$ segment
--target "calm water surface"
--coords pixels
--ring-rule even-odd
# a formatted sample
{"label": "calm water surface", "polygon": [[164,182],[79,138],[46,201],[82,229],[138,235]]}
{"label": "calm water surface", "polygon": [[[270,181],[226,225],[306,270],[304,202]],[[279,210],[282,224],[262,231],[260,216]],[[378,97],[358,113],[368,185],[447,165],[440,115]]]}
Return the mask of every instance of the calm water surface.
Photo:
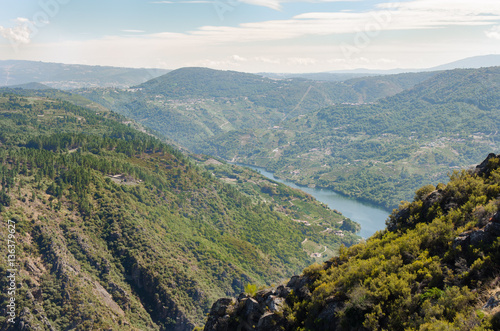
{"label": "calm water surface", "polygon": [[343,196],[333,191],[325,189],[320,189],[298,186],[291,182],[275,178],[273,174],[261,168],[247,165],[241,165],[258,171],[263,175],[271,179],[284,184],[293,188],[297,188],[313,196],[319,201],[324,203],[332,209],[340,211],[343,215],[360,224],[361,228],[359,235],[365,238],[369,237],[377,231],[385,228],[385,221],[390,213],[389,211],[354,199]]}

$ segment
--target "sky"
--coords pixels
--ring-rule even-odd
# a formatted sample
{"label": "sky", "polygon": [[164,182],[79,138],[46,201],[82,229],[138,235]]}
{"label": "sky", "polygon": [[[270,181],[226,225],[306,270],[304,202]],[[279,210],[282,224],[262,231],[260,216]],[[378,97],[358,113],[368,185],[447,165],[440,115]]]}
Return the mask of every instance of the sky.
{"label": "sky", "polygon": [[360,68],[377,69],[411,69],[428,68],[477,55],[500,54],[500,0],[407,0],[403,1],[309,0],[173,0],[163,1],[131,0],[0,0],[0,60],[25,60],[79,64],[175,69],[196,66],[248,72],[272,72],[289,73],[320,72]]}

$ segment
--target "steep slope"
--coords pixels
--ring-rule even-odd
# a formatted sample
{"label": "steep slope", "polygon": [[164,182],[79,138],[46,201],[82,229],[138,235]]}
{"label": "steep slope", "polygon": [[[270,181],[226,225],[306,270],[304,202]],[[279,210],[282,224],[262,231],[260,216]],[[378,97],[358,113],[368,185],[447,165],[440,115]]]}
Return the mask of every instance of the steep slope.
{"label": "steep slope", "polygon": [[423,185],[446,180],[446,174],[451,170],[472,165],[481,155],[500,147],[500,136],[498,130],[500,126],[500,67],[449,71],[440,73],[410,89],[371,104],[360,105],[348,104],[336,105],[289,120],[276,128],[261,130],[232,132],[215,137],[200,148],[206,152],[239,162],[265,167],[280,177],[306,185],[317,185],[334,189],[348,195],[376,202],[388,207],[396,207],[401,199],[411,199],[412,191]]}
{"label": "steep slope", "polygon": [[240,295],[237,299],[220,299],[213,305],[205,329],[217,331],[242,329],[267,330],[498,330],[500,326],[500,250],[500,155],[492,154],[474,170],[455,172],[447,185],[426,186],[416,191],[413,202],[402,204],[391,216],[384,231],[379,232],[365,242],[344,250],[335,258],[322,265],[317,264],[306,268],[301,276],[292,277],[288,283],[274,288]]}
{"label": "steep slope", "polygon": [[[342,242],[349,244],[357,241],[355,224],[317,203],[312,203],[317,211],[322,210],[321,219],[313,215],[310,227],[291,219],[294,215],[285,209],[288,201],[280,202],[282,191],[301,204],[308,204],[310,199],[299,192],[290,192],[277,186],[274,200],[266,202],[251,194],[243,194],[235,187],[222,182],[175,150],[152,137],[122,124],[125,118],[110,112],[95,112],[64,102],[37,96],[21,96],[5,93],[0,95],[0,202],[1,236],[14,242],[15,258],[13,265],[1,264],[1,274],[11,275],[10,267],[15,266],[16,293],[1,292],[2,307],[15,298],[15,324],[9,323],[7,314],[1,314],[0,323],[5,330],[31,329],[50,330],[72,329],[155,330],[190,330],[201,322],[215,298],[240,292],[247,283],[268,284],[279,281],[313,260],[301,243],[307,238],[317,243],[328,243],[333,248]],[[334,233],[320,232],[326,227],[341,229],[339,222],[352,225],[349,229],[343,228],[346,237],[336,238]],[[11,279],[1,279],[1,288],[9,288]]]}
{"label": "steep slope", "polygon": [[439,71],[433,71],[431,72],[408,73],[380,76],[356,78],[344,81],[344,84],[350,85],[361,97],[364,102],[372,102],[385,97],[389,97],[397,94],[403,91],[410,89],[419,84],[426,81],[440,73]]}

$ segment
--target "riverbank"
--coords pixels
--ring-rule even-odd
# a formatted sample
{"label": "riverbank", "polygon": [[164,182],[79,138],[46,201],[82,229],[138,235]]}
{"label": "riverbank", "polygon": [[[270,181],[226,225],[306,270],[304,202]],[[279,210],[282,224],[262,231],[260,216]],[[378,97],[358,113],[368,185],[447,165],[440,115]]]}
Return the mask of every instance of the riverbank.
{"label": "riverbank", "polygon": [[358,234],[364,238],[368,238],[376,232],[385,228],[385,221],[391,212],[386,209],[379,206],[375,206],[359,199],[347,197],[339,193],[332,190],[321,188],[315,188],[300,186],[292,182],[274,177],[274,174],[262,168],[250,165],[235,163],[238,165],[250,168],[256,170],[266,177],[291,187],[299,189],[311,195],[317,200],[326,204],[329,208],[337,210],[347,217],[361,225],[361,229]]}

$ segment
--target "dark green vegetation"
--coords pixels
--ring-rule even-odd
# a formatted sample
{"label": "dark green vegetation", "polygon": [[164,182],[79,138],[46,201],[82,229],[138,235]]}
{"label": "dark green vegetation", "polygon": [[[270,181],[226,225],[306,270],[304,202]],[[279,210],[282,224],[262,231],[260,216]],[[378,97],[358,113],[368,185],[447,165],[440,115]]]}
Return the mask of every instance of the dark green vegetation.
{"label": "dark green vegetation", "polygon": [[[44,330],[89,329],[138,330],[190,330],[201,323],[215,298],[238,293],[248,282],[262,285],[280,281],[314,261],[310,253],[321,253],[324,246],[332,250],[342,242],[354,243],[358,238],[348,231],[356,230],[355,224],[316,202],[303,193],[265,180],[255,173],[226,165],[211,165],[205,161],[202,167],[152,136],[133,129],[122,116],[105,110],[88,110],[66,101],[45,98],[42,93],[55,93],[62,98],[66,94],[50,91],[32,91],[19,95],[0,92],[0,236],[7,238],[7,219],[16,222],[15,238],[18,267],[16,300],[17,324],[9,328],[14,330],[23,322],[26,328]],[[2,291],[0,304],[4,308],[9,297]],[[344,230],[345,237],[339,236],[326,228]],[[310,226],[294,221],[298,217],[309,220]],[[236,179],[236,183],[226,183],[216,177]],[[7,280],[4,276],[0,282],[1,289],[7,288]],[[2,262],[0,273],[6,275],[7,266]],[[0,325],[5,325],[7,315],[1,314]],[[315,245],[306,246],[302,244],[306,238]]]}
{"label": "dark green vegetation", "polygon": [[267,130],[288,120],[336,103],[347,102],[367,102],[381,96],[392,95],[404,89],[409,85],[416,84],[432,74],[416,74],[406,77],[372,77],[365,80],[354,80],[349,83],[325,82],[296,79],[274,80],[256,75],[230,71],[220,71],[203,68],[182,68],[130,89],[90,89],[76,91],[80,94],[117,112],[133,119],[196,152],[204,153],[206,141],[213,141],[227,133],[245,130],[252,132],[256,130]]}
{"label": "dark green vegetation", "polygon": [[359,241],[359,236],[352,235],[360,230],[359,224],[343,217],[340,212],[326,208],[324,204],[318,202],[310,195],[300,190],[294,189],[265,177],[253,170],[233,165],[227,164],[205,156],[192,156],[199,161],[201,166],[218,178],[236,188],[242,193],[252,199],[257,203],[272,203],[273,209],[289,216],[295,221],[303,225],[303,232],[305,236],[302,246],[307,253],[318,261],[323,261],[338,253],[337,248],[343,243],[349,246]]}
{"label": "dark green vegetation", "polygon": [[0,86],[25,84],[35,82],[42,83],[53,88],[68,89],[87,87],[127,87],[132,85],[136,85],[166,73],[170,70],[158,69],[140,69],[100,66],[78,65],[29,61],[11,60],[0,60]]}
{"label": "dark green vegetation", "polygon": [[400,200],[410,199],[412,191],[423,185],[445,180],[450,170],[468,167],[483,155],[500,147],[500,136],[498,130],[500,126],[500,67],[470,70],[457,70],[442,72],[405,91],[369,104],[345,104],[332,106],[291,119],[274,128],[256,130],[234,131],[217,136],[200,146],[200,150],[239,162],[264,167],[279,177],[297,182],[302,185],[315,185],[331,188],[349,196],[375,202],[387,207],[396,207]]}
{"label": "dark green vegetation", "polygon": [[341,250],[340,254],[322,265],[316,264],[305,269],[302,275],[293,277],[286,285],[233,299],[220,299],[213,307],[205,329],[214,331],[233,330],[246,325],[255,326],[255,330],[433,330],[500,330],[500,155],[490,154],[486,160],[474,170],[453,173],[448,184],[428,185],[416,190],[413,202],[405,202],[389,217],[386,230],[380,231],[363,243]]}
{"label": "dark green vegetation", "polygon": [[[261,166],[281,177],[306,185],[316,185],[332,188],[347,195],[378,203],[386,207],[395,207],[401,199],[408,197],[413,189],[423,184],[430,174],[443,178],[452,165],[461,166],[468,165],[469,155],[465,156],[466,161],[457,159],[447,151],[442,166],[431,160],[423,167],[404,167],[402,163],[413,161],[408,158],[407,144],[420,147],[442,137],[447,138],[458,129],[454,127],[444,132],[439,129],[440,136],[413,140],[413,131],[419,131],[418,124],[399,133],[399,126],[407,125],[404,113],[415,109],[414,100],[399,100],[404,91],[434,79],[438,72],[414,73],[358,78],[342,82],[313,81],[299,78],[275,80],[255,75],[229,71],[220,71],[202,68],[182,68],[130,89],[87,89],[78,91],[81,95],[130,118],[158,132],[179,144],[195,152],[214,155],[230,160]],[[419,103],[421,117],[429,116],[429,104]],[[394,159],[399,162],[395,166],[387,163]],[[380,99],[398,94],[394,99]],[[385,117],[393,117],[387,124]],[[440,121],[438,117],[429,121]]]}
{"label": "dark green vegetation", "polygon": [[193,151],[217,156],[229,160],[263,167],[277,176],[304,185],[314,185],[335,190],[351,197],[373,202],[388,208],[395,208],[401,200],[410,199],[414,190],[423,185],[445,180],[450,171],[469,166],[488,151],[499,147],[499,120],[500,67],[357,78],[342,82],[322,82],[299,79],[274,80],[254,75],[197,68],[187,68],[176,70],[129,90],[104,89],[84,90],[78,92],[92,100],[138,121]]}

